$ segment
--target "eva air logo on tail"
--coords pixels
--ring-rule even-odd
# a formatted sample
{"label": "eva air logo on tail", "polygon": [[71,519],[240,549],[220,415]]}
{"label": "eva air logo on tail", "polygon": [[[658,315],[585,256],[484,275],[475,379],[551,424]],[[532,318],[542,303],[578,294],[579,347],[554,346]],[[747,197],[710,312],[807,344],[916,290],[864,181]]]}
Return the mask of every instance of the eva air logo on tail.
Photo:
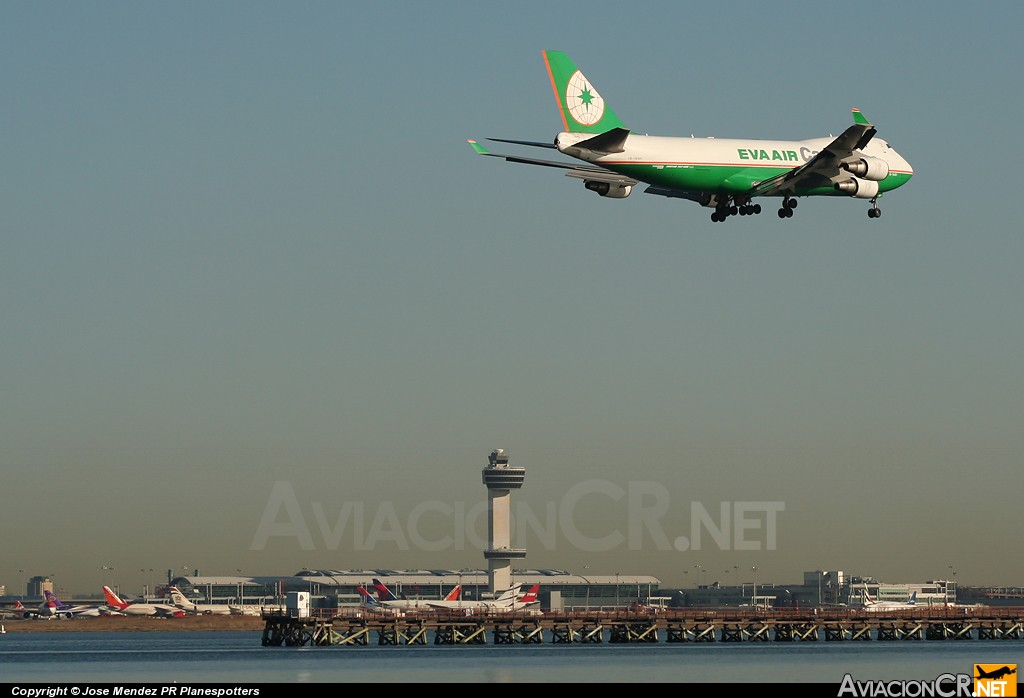
{"label": "eva air logo on tail", "polygon": [[568,81],[565,94],[566,107],[574,120],[578,123],[585,126],[593,125],[600,121],[604,113],[604,100],[597,91],[577,69]]}

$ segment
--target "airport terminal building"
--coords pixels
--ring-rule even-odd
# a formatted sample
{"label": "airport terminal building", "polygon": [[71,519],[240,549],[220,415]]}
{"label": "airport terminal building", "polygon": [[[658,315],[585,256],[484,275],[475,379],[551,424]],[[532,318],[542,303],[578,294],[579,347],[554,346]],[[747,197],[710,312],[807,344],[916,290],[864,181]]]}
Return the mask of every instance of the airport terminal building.
{"label": "airport terminal building", "polygon": [[[512,581],[525,589],[539,583],[542,608],[558,610],[617,608],[637,604],[646,606],[711,608],[751,606],[769,608],[844,606],[857,607],[867,598],[896,603],[914,594],[920,606],[956,604],[958,592],[955,581],[937,580],[920,583],[882,583],[870,577],[849,576],[840,571],[806,571],[800,583],[788,584],[749,581],[736,584],[708,583],[680,589],[662,589],[659,578],[643,575],[581,575],[558,569],[513,569]],[[315,604],[324,607],[349,607],[360,605],[359,586],[373,591],[373,579],[378,579],[399,598],[439,600],[460,584],[464,600],[477,600],[491,598],[488,569],[395,570],[391,569],[353,570],[303,569],[290,576],[203,576],[199,574],[169,578],[169,585],[177,586],[185,595],[201,603],[271,606],[281,605],[289,592],[308,591]]]}
{"label": "airport terminal building", "polygon": [[[461,598],[469,600],[487,599],[491,596],[488,570],[393,570],[389,569],[357,570],[303,569],[290,576],[180,576],[169,579],[169,586],[177,586],[186,596],[206,603],[269,606],[278,606],[290,591],[305,591],[322,606],[335,607],[359,606],[361,598],[357,588],[361,586],[373,591],[373,579],[379,579],[397,596],[412,599],[441,599],[456,586],[462,585]],[[525,589],[539,583],[542,607],[560,609],[572,607],[594,608],[623,606],[660,597],[659,580],[653,576],[613,575],[578,575],[564,570],[546,569],[515,569],[511,581]]]}

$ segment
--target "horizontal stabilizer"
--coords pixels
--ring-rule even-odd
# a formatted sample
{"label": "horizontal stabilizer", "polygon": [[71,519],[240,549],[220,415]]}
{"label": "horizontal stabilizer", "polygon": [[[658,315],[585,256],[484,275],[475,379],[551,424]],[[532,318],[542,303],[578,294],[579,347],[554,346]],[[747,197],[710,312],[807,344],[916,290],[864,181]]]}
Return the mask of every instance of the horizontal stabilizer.
{"label": "horizontal stabilizer", "polygon": [[577,143],[575,147],[585,148],[594,151],[610,153],[620,153],[625,151],[625,141],[630,132],[629,130],[622,128],[615,128],[608,131]]}
{"label": "horizontal stabilizer", "polygon": [[553,142],[543,142],[508,139],[492,138],[488,138],[489,141],[508,143],[537,147],[541,147],[555,149],[556,147]]}

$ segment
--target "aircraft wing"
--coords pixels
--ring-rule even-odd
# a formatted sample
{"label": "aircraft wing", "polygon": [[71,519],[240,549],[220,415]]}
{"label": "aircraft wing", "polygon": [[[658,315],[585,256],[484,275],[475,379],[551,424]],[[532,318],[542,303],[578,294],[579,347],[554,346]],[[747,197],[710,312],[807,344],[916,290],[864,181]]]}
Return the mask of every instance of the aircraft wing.
{"label": "aircraft wing", "polygon": [[[593,181],[599,181],[628,186],[637,185],[637,180],[598,166],[584,166],[572,163],[494,153],[489,151],[473,139],[468,139],[468,142],[477,154],[502,158],[506,161],[543,166],[567,170],[566,176]],[[550,147],[546,144],[518,141],[505,140],[501,142],[509,142],[527,145]]]}
{"label": "aircraft wing", "polygon": [[794,169],[755,184],[750,193],[753,196],[767,196],[791,193],[806,186],[820,186],[825,183],[834,181],[838,177],[846,175],[840,169],[840,163],[854,156],[854,151],[864,148],[877,132],[869,123],[864,123],[860,120],[849,127],[839,136],[806,163]]}

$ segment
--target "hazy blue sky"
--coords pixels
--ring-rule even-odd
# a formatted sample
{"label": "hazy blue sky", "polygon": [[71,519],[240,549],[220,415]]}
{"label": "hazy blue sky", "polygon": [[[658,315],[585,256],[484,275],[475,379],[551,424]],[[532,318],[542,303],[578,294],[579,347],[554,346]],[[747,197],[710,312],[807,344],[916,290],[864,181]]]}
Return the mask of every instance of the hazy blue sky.
{"label": "hazy blue sky", "polygon": [[[970,584],[1024,584],[1019,522],[1024,444],[1024,256],[1019,179],[1023,5],[1017,2],[783,3],[564,3],[132,2],[7,2],[0,6],[2,188],[0,465],[4,476],[0,581],[18,594],[31,574],[52,574],[59,587],[89,593],[108,581],[133,590],[184,566],[208,574],[288,574],[304,566],[354,568],[483,567],[480,545],[460,533],[487,498],[479,475],[492,448],[503,447],[529,474],[512,501],[542,523],[512,541],[530,552],[524,566],[656,576],[667,586],[740,577],[794,583],[805,569],[838,569],[900,583],[948,577]],[[561,126],[541,56],[542,49],[566,50],[630,129],[658,135],[807,138],[843,131],[857,106],[916,168],[912,182],[882,200],[883,218],[869,220],[865,201],[809,198],[788,221],[767,213],[713,224],[707,208],[637,193],[625,200],[602,200],[559,172],[474,156],[466,138],[552,139]],[[725,513],[770,511],[754,528],[676,549],[664,542],[694,535],[692,515],[721,524]]]}

